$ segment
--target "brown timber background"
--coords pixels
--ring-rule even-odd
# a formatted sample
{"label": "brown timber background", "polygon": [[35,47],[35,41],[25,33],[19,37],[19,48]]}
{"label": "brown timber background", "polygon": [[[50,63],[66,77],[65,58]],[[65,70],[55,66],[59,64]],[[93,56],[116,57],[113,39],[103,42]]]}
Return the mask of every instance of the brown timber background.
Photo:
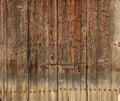
{"label": "brown timber background", "polygon": [[120,29],[120,0],[0,0],[0,101],[118,101],[118,96],[120,92]]}

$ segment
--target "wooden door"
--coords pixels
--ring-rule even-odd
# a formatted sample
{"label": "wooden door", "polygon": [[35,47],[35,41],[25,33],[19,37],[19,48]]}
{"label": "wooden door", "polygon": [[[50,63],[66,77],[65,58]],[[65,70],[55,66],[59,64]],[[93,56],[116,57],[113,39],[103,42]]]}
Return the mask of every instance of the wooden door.
{"label": "wooden door", "polygon": [[120,40],[119,30],[120,24],[120,18],[119,17],[120,13],[119,9],[120,1],[118,0],[0,0],[0,101],[119,101],[120,85],[120,71],[119,64],[120,52],[119,54]]}

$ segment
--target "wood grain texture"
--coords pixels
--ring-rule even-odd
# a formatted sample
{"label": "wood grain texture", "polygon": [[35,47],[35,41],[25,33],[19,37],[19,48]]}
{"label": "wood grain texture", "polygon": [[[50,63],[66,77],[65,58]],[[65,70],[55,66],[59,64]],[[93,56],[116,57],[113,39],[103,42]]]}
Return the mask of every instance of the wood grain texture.
{"label": "wood grain texture", "polygon": [[[99,30],[98,37],[98,43],[101,45],[98,45],[99,48],[97,52],[98,52],[98,56],[97,65],[99,69],[98,70],[98,87],[101,88],[105,88],[103,89],[102,89],[101,94],[102,98],[101,96],[101,101],[104,101],[109,100],[111,101],[111,96],[111,92],[107,91],[104,90],[110,88],[111,88],[112,76],[111,69],[112,71],[111,62],[111,40],[110,36],[111,37],[109,24],[110,14],[109,8],[110,6],[109,2],[111,1],[107,0],[109,1],[102,1],[102,0],[98,2],[99,8],[98,7],[98,12],[100,15],[98,17],[98,29],[99,27],[98,32]],[[106,6],[105,7],[105,8],[102,7]],[[101,15],[100,13],[101,11]],[[102,77],[101,75],[102,73]],[[109,97],[106,97],[107,96]]]}
{"label": "wood grain texture", "polygon": [[[5,90],[4,83],[4,77],[3,73],[4,75],[5,62],[4,63],[5,59],[3,56],[4,56],[4,50],[5,50],[4,46],[5,46],[4,42],[3,38],[4,40],[4,28],[5,30],[3,23],[4,25],[4,19],[3,15],[4,3],[2,0],[0,3],[0,32],[1,30],[0,35],[0,51],[1,55],[0,60],[0,90],[1,92]],[[1,100],[5,98],[4,97],[2,93],[0,93],[0,98]]]}
{"label": "wood grain texture", "polygon": [[[2,27],[1,32],[2,40],[2,47],[1,52],[3,56],[2,57],[1,63],[2,73],[0,74],[4,74],[2,79],[3,83],[3,90],[1,90],[3,95],[4,96],[0,99],[6,101],[8,100],[13,101],[20,99],[18,100],[22,101],[25,101],[27,98],[27,91],[26,93],[28,83],[27,82],[27,57],[26,59],[27,55],[27,20],[26,5],[26,1],[19,1],[1,0],[1,15]],[[21,95],[19,95],[19,94],[20,91],[25,92]],[[12,93],[15,92],[17,93]]]}
{"label": "wood grain texture", "polygon": [[80,91],[81,88],[86,88],[86,24],[87,26],[86,21],[86,1],[82,0],[83,1],[75,0],[70,1],[68,0],[58,0],[58,63],[60,64],[58,73],[59,75],[58,77],[59,81],[58,85],[59,85],[58,89],[61,91],[59,91],[59,95],[58,97],[60,101],[77,101],[79,100],[86,101],[86,91]]}
{"label": "wood grain texture", "polygon": [[51,100],[52,101],[56,101],[57,97],[57,92],[56,94],[57,86],[57,65],[53,65],[51,64],[56,64],[56,42],[55,23],[55,1],[47,0],[40,1],[38,0],[29,0],[29,15],[30,21],[29,26],[29,41],[30,45],[29,48],[30,52],[29,55],[30,61],[29,74],[29,92],[31,92],[35,91],[37,93],[29,93],[29,100],[32,101],[34,100],[39,101],[47,101]]}
{"label": "wood grain texture", "polygon": [[[120,23],[119,22],[120,18],[118,17],[120,14],[119,8],[118,6],[120,3],[120,1],[118,0],[114,0],[116,1],[113,1],[111,5],[114,5],[114,8],[110,8],[112,9],[112,12],[110,13],[114,14],[114,19],[112,16],[111,18],[111,22],[110,26],[111,30],[110,30],[112,35],[113,32],[114,34],[112,36],[112,40],[114,45],[112,47],[112,88],[115,89],[119,89],[120,87],[120,78],[119,80],[120,76],[120,68],[119,66],[120,62],[118,61],[120,57],[119,52],[120,49],[119,48],[120,37],[119,30]],[[112,92],[112,96],[113,94],[112,99],[114,100],[118,100],[118,96],[120,92],[120,90],[119,90]]]}
{"label": "wood grain texture", "polygon": [[120,34],[119,36],[120,19],[119,17],[120,13],[119,9],[120,1],[118,0],[0,0],[0,101],[66,101],[118,101],[118,96],[120,92],[120,70],[119,66],[120,64],[119,60],[120,56],[119,50],[120,44]]}
{"label": "wood grain texture", "polygon": [[[92,101],[97,100],[98,96],[97,98],[98,91],[97,93],[98,86],[96,85],[98,85],[97,80],[98,80],[97,75],[98,71],[97,64],[97,55],[98,55],[97,51],[98,45],[97,46],[98,41],[97,43],[98,38],[97,40],[98,34],[98,20],[97,22],[98,18],[97,20],[98,16],[98,1],[96,0],[91,0],[91,1],[89,0],[87,3],[87,13],[88,11],[87,15],[88,14],[87,18],[88,20],[87,19],[88,26],[87,26],[88,28],[87,33],[88,31],[87,36],[87,57],[88,73],[88,101]],[[92,89],[93,88],[95,89]]]}

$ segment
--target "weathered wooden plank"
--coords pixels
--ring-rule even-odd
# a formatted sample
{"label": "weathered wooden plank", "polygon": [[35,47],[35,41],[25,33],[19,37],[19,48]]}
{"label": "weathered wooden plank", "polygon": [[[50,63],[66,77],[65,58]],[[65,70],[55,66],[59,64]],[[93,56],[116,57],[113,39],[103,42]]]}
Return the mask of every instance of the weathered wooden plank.
{"label": "weathered wooden plank", "polygon": [[3,84],[4,80],[4,76],[3,72],[5,67],[4,60],[3,56],[4,58],[4,48],[5,50],[4,45],[4,39],[3,41],[4,37],[4,15],[3,11],[4,7],[4,1],[2,0],[0,2],[0,33],[1,31],[0,36],[0,54],[1,52],[0,61],[0,99],[3,100],[4,100],[4,95],[2,93],[4,90],[4,84],[3,86],[4,82]]}
{"label": "weathered wooden plank", "polygon": [[88,26],[87,26],[88,28],[87,33],[88,31],[87,36],[87,57],[88,73],[88,101],[97,101],[97,95],[98,93],[97,88],[98,90],[97,85],[98,85],[97,82],[97,63],[96,65],[97,57],[97,48],[98,48],[96,44],[97,44],[97,38],[98,32],[97,27],[98,29],[97,22],[97,5],[98,7],[97,2],[99,1],[95,0],[90,0],[92,1],[88,1],[87,10],[88,14],[87,18],[88,20],[87,24],[88,22]]}
{"label": "weathered wooden plank", "polygon": [[120,36],[119,31],[120,31],[119,29],[120,25],[119,20],[120,22],[119,14],[120,16],[120,11],[119,6],[120,2],[119,0],[115,0],[111,2],[111,11],[112,9],[111,14],[111,18],[110,22],[111,20],[110,26],[110,30],[112,38],[113,45],[112,48],[112,62],[111,60],[112,64],[112,89],[114,89],[114,91],[112,93],[112,101],[114,100],[115,101],[119,101],[118,98],[118,97],[120,93],[120,78],[119,80],[120,76],[120,66],[119,68],[120,63],[119,61],[120,57],[119,53],[120,49],[119,48]]}
{"label": "weathered wooden plank", "polygon": [[[69,1],[68,4],[68,17],[69,23],[68,27],[69,25],[68,29],[70,33],[67,33],[71,36],[69,37],[70,43],[70,55],[71,63],[75,64],[77,65],[71,68],[72,70],[72,68],[75,69],[71,72],[70,73],[70,79],[71,77],[70,81],[69,78],[68,78],[68,84],[72,87],[67,88],[69,89],[68,93],[71,92],[71,95],[68,95],[70,99],[71,96],[71,101],[78,101],[80,100],[80,96],[81,92],[80,89],[81,85],[80,87],[81,80],[80,75],[81,77],[80,73],[79,68],[80,70],[80,59],[82,62],[81,55],[80,53],[82,48],[81,47],[83,44],[82,45],[81,43],[82,39],[83,35],[82,37],[81,28],[81,23],[79,23],[81,20],[81,15],[80,17],[81,11],[81,9],[79,5],[81,5],[81,2],[78,0],[72,0],[74,1]],[[70,91],[70,88],[74,89],[72,90],[74,91]],[[68,77],[69,77],[69,73],[68,71]],[[79,45],[81,44],[81,46]]]}
{"label": "weathered wooden plank", "polygon": [[[69,29],[68,10],[68,6],[69,0],[58,0],[58,20],[57,18],[58,26],[58,64],[60,64],[64,66],[57,67],[59,68],[58,71],[58,90],[60,90],[58,94],[59,94],[58,97],[59,100],[65,101],[70,99],[68,94],[69,90],[68,85],[69,80],[68,76],[71,74],[66,71],[68,71],[67,68],[70,66],[68,65],[66,68],[66,70],[65,70],[61,68],[65,68],[65,66],[63,65],[67,64],[70,64],[71,63],[70,52],[70,44]],[[73,100],[74,101],[74,98],[72,98]],[[71,84],[72,86],[72,81]]]}
{"label": "weathered wooden plank", "polygon": [[[2,8],[1,6],[2,22],[1,24],[3,24],[1,34],[3,34],[2,37],[3,43],[1,43],[3,47],[2,48],[2,63],[3,71],[2,69],[2,74],[4,74],[3,79],[3,90],[2,95],[3,93],[3,99],[1,99],[5,101],[9,100],[13,101],[18,99],[24,101],[27,99],[27,95],[28,94],[23,92],[26,90],[27,90],[27,57],[26,59],[27,55],[27,35],[26,30],[27,32],[27,27],[26,20],[27,22],[26,9],[26,1],[17,1],[3,0],[1,1],[3,6]],[[21,95],[22,93],[22,97]]]}
{"label": "weathered wooden plank", "polygon": [[4,97],[4,101],[8,101],[8,100],[12,101],[20,99],[18,100],[21,101],[26,101],[27,99],[27,84],[28,86],[27,79],[27,22],[26,24],[27,18],[27,5],[26,1],[12,1],[8,0],[3,2],[5,7],[3,11],[5,11],[5,18],[4,22],[5,26],[5,51],[4,51],[6,59],[4,62],[6,65],[6,67],[4,69],[4,83],[3,85],[5,86]]}
{"label": "weathered wooden plank", "polygon": [[21,101],[26,101],[28,98],[28,52],[27,54],[28,50],[28,6],[27,2],[29,1],[25,0],[24,1],[22,0],[15,0],[13,1],[17,4],[14,5],[16,5],[14,9],[16,18],[13,19],[16,19],[15,25],[14,25],[16,29],[16,33],[14,34],[16,37],[16,55],[17,55],[16,57],[17,61],[16,68],[16,95],[17,95],[16,97],[16,101],[18,100]]}
{"label": "weathered wooden plank", "polygon": [[86,19],[87,15],[86,14],[86,1],[82,0],[83,1],[75,0],[71,0],[73,1],[67,0],[62,0],[64,1],[58,0],[58,64],[60,64],[62,65],[57,68],[59,68],[58,73],[58,85],[59,85],[58,89],[60,90],[58,94],[58,99],[64,101],[68,100],[71,101],[77,101],[79,100],[86,101],[86,91],[82,90],[86,88],[86,24],[87,26]]}
{"label": "weathered wooden plank", "polygon": [[6,75],[5,79],[4,77],[5,82],[4,82],[6,94],[5,95],[5,99],[4,99],[5,101],[9,100],[13,101],[16,100],[16,97],[14,93],[11,92],[16,90],[16,69],[17,71],[16,64],[17,62],[16,55],[17,57],[16,52],[16,30],[15,25],[16,21],[15,18],[15,14],[16,12],[14,11],[16,4],[15,6],[15,1],[11,1],[7,0],[8,1],[4,1],[5,5],[4,11],[6,12],[6,16],[5,17],[6,19],[4,23],[6,24],[6,33],[5,31],[6,37],[5,36],[6,40],[6,61],[3,62],[6,62],[6,67],[4,75]]}
{"label": "weathered wooden plank", "polygon": [[39,36],[38,21],[37,23],[38,17],[38,12],[37,7],[38,5],[35,0],[30,0],[28,1],[29,7],[29,14],[28,12],[29,16],[28,14],[29,20],[29,40],[28,38],[29,42],[29,55],[28,53],[29,57],[29,66],[28,70],[29,78],[28,76],[29,82],[29,101],[34,101],[32,100],[39,101],[39,94],[38,90],[39,92],[38,85],[39,85],[38,82],[38,40]]}
{"label": "weathered wooden plank", "polygon": [[113,90],[117,88],[115,81],[116,83],[116,72],[115,67],[116,67],[118,67],[114,65],[116,64],[114,62],[116,61],[114,57],[113,59],[115,52],[114,50],[116,49],[115,43],[116,45],[116,41],[114,40],[115,32],[116,34],[115,28],[117,31],[116,25],[115,25],[117,21],[116,22],[117,17],[117,13],[118,15],[119,13],[116,8],[117,6],[114,5],[119,4],[119,1],[116,2],[116,0],[115,1],[111,1],[110,10],[110,26],[111,40],[113,42],[111,50],[112,48],[111,52],[112,50],[112,52],[111,56],[112,54],[111,58],[112,56],[111,60],[112,66],[112,85],[111,100],[114,101],[119,101],[118,98],[118,92],[117,92]]}
{"label": "weathered wooden plank", "polygon": [[81,78],[80,82],[80,86],[81,84],[80,88],[82,89],[81,93],[80,98],[82,101],[86,101],[88,96],[86,89],[87,90],[86,82],[87,84],[87,25],[88,27],[87,22],[87,0],[81,0],[81,9],[80,7],[81,11],[81,22],[80,20],[81,24],[81,43],[80,41],[81,44],[80,51],[81,49],[80,53],[81,57],[80,55],[80,68],[79,66],[80,70],[80,80]]}
{"label": "weathered wooden plank", "polygon": [[110,36],[111,38],[109,23],[110,18],[109,9],[110,0],[105,0],[107,1],[101,0],[99,1],[98,2],[98,29],[97,44],[98,42],[97,49],[97,72],[98,88],[102,89],[101,90],[98,96],[98,100],[101,101],[105,101],[107,100],[111,101],[111,92],[107,89],[111,89],[112,75],[111,69],[112,71],[111,62],[111,41]]}
{"label": "weathered wooden plank", "polygon": [[[40,1],[40,2],[37,1],[39,5],[38,5],[37,9],[39,9],[38,14],[38,16],[39,20],[37,21],[39,25],[38,26],[39,34],[39,38],[38,42],[40,43],[40,47],[38,49],[38,61],[39,59],[38,64],[39,69],[38,74],[39,72],[38,77],[39,82],[38,80],[39,86],[38,85],[39,91],[39,100],[41,101],[45,101],[46,88],[45,83],[46,78],[45,75],[47,72],[44,65],[47,64],[48,60],[48,55],[47,50],[48,48],[46,46],[46,42],[47,44],[46,39],[48,42],[48,38],[46,38],[47,33],[47,29],[44,27],[47,27],[47,23],[46,20],[48,20],[48,13],[45,9],[47,3],[45,2]],[[46,14],[47,12],[47,16]]]}
{"label": "weathered wooden plank", "polygon": [[[8,1],[4,1],[4,7],[3,11],[5,12],[4,18],[5,16],[4,25],[5,29],[4,34],[4,50],[4,56],[2,56],[6,58],[7,59],[3,62],[5,63],[4,72],[3,70],[4,76],[4,84],[3,84],[5,88],[4,93],[4,100],[12,100],[10,101],[16,100],[18,99],[23,101],[27,99],[27,93],[28,92],[24,93],[27,89],[27,69],[27,45],[26,47],[27,43],[27,22],[26,24],[27,18],[26,19],[27,11],[27,5],[26,1],[22,2],[17,1],[12,1],[6,0]],[[20,95],[23,94],[22,96]],[[3,65],[4,67],[4,64]],[[21,70],[18,70],[19,69]]]}
{"label": "weathered wooden plank", "polygon": [[57,69],[57,65],[52,66],[54,65],[51,64],[56,64],[56,44],[55,25],[55,4],[54,0],[45,0],[41,1],[37,0],[36,1],[32,0],[29,3],[30,8],[29,10],[30,16],[29,14],[30,20],[30,35],[29,39],[30,45],[29,50],[30,48],[30,59],[29,80],[30,78],[29,87],[29,91],[34,91],[37,92],[33,94],[32,92],[29,95],[29,100],[32,101],[34,100],[39,101],[37,100],[44,101],[48,101],[48,100],[52,101],[56,101],[57,97]]}

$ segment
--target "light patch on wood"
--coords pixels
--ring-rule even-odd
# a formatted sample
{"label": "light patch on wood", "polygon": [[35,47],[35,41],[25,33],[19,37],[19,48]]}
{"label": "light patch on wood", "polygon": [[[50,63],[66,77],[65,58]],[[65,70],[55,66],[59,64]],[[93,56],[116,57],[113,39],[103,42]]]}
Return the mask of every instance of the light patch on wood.
{"label": "light patch on wood", "polygon": [[115,6],[115,14],[114,18],[115,26],[114,41],[113,55],[113,62],[117,65],[115,66],[119,66],[120,64],[120,62],[117,60],[120,60],[120,46],[119,48],[120,40],[120,7],[119,9],[120,1],[118,0],[116,0],[115,4],[114,2]]}
{"label": "light patch on wood", "polygon": [[120,93],[118,96],[118,101],[120,101]]}

